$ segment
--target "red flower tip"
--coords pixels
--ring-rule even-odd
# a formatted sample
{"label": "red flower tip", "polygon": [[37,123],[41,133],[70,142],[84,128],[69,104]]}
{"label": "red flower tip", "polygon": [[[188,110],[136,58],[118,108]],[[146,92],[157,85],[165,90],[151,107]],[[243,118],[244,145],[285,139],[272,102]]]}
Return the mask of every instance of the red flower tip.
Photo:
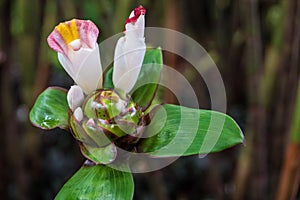
{"label": "red flower tip", "polygon": [[135,23],[139,17],[141,15],[145,15],[146,13],[146,9],[142,6],[140,4],[140,6],[134,9],[134,16],[130,18],[129,17],[126,21],[126,24],[131,23]]}
{"label": "red flower tip", "polygon": [[140,4],[140,6],[134,9],[134,15],[138,17],[142,14],[143,15],[147,14],[146,13],[146,9],[142,6]]}

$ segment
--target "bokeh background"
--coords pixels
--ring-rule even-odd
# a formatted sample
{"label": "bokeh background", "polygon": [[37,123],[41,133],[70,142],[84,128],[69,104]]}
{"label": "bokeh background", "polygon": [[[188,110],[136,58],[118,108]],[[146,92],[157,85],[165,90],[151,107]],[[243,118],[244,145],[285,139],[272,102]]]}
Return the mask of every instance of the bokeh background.
{"label": "bokeh background", "polygon": [[[134,175],[135,183],[135,199],[158,200],[174,199],[178,200],[195,199],[238,199],[297,199],[300,170],[300,92],[299,86],[300,2],[296,0],[160,0],[153,1],[147,0],[136,1],[130,0],[0,0],[0,181],[0,199],[53,199],[62,186],[82,164],[84,159],[76,142],[68,132],[57,129],[50,131],[43,131],[32,126],[28,119],[29,112],[38,94],[48,87],[53,85],[69,88],[73,83],[60,66],[54,52],[50,50],[45,39],[58,22],[76,18],[91,19],[101,30],[99,42],[124,30],[124,22],[133,8],[141,4],[147,9],[146,22],[147,26],[171,28],[188,35],[198,42],[208,51],[220,70],[224,81],[227,97],[228,114],[235,118],[245,133],[247,141],[246,146],[237,146],[221,152],[212,154],[200,159],[198,155],[182,158],[165,168],[155,172]],[[210,109],[210,102],[206,87],[201,78],[184,59],[164,51],[164,63],[179,71],[189,80],[197,94],[201,108]],[[173,103],[177,101],[170,92],[162,90],[162,99],[166,102]]]}

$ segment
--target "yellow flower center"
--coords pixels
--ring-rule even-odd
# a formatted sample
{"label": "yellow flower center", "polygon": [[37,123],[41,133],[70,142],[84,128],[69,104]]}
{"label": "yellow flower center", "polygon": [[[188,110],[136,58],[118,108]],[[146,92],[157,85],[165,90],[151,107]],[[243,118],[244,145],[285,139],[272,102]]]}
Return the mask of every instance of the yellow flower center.
{"label": "yellow flower center", "polygon": [[79,34],[77,29],[76,20],[74,19],[68,23],[64,22],[65,23],[61,23],[57,26],[55,28],[60,34],[66,43],[67,44],[68,44],[77,39],[79,39]]}

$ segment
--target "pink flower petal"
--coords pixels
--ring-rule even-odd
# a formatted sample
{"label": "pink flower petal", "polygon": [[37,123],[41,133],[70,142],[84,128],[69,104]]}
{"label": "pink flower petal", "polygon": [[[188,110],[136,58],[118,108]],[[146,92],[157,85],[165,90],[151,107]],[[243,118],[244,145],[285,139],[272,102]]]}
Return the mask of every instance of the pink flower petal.
{"label": "pink flower petal", "polygon": [[67,45],[62,37],[58,31],[55,28],[49,36],[48,35],[47,41],[50,47],[51,48],[55,51],[59,53],[63,53],[61,54],[67,55],[68,49]]}
{"label": "pink flower petal", "polygon": [[77,20],[76,22],[78,27],[80,39],[90,48],[94,48],[94,46],[97,42],[97,38],[98,38],[99,31],[95,24],[89,20]]}
{"label": "pink flower petal", "polygon": [[[55,28],[48,37],[47,40],[50,47],[55,51],[64,55],[64,56],[68,57],[69,50],[78,51],[82,46],[84,47],[93,49],[97,43],[97,39],[98,37],[99,31],[95,24],[89,20],[85,20],[73,19],[74,20],[64,22],[55,27]],[[74,46],[74,40],[76,43]],[[81,39],[79,41],[75,40]]]}

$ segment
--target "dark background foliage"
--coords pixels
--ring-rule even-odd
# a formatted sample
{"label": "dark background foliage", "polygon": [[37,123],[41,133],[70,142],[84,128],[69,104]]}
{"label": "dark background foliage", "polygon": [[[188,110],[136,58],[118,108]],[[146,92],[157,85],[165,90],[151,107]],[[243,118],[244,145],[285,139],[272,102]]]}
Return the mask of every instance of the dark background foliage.
{"label": "dark background foliage", "polygon": [[[50,131],[43,131],[33,127],[28,120],[28,114],[37,96],[47,87],[53,85],[69,88],[73,83],[59,65],[55,53],[50,50],[46,42],[46,37],[58,22],[75,18],[92,19],[101,30],[99,42],[123,30],[124,23],[131,10],[140,4],[144,5],[148,10],[146,20],[147,26],[165,27],[177,30],[188,35],[200,43],[210,54],[218,66],[225,84],[228,105],[228,114],[234,117],[243,129],[247,139],[247,146],[237,146],[219,153],[215,153],[200,159],[196,156],[182,158],[164,169],[154,172],[134,175],[136,187],[135,192],[135,199],[274,199],[288,199],[285,194],[289,195],[291,199],[297,195],[299,178],[299,121],[296,120],[300,113],[296,102],[299,75],[300,13],[300,2],[296,0],[192,0],[186,1],[180,0],[142,1],[120,0],[93,0],[89,1],[71,0],[0,0],[0,125],[2,129],[0,139],[0,199],[52,199],[67,179],[80,167],[84,160],[75,141],[68,132],[57,129]],[[201,77],[196,76],[191,66],[183,59],[175,55],[164,52],[164,62],[184,74],[193,86],[199,98],[199,103],[202,108],[210,108],[209,97]],[[165,102],[173,103],[177,101],[170,92],[166,91],[161,94]]]}

